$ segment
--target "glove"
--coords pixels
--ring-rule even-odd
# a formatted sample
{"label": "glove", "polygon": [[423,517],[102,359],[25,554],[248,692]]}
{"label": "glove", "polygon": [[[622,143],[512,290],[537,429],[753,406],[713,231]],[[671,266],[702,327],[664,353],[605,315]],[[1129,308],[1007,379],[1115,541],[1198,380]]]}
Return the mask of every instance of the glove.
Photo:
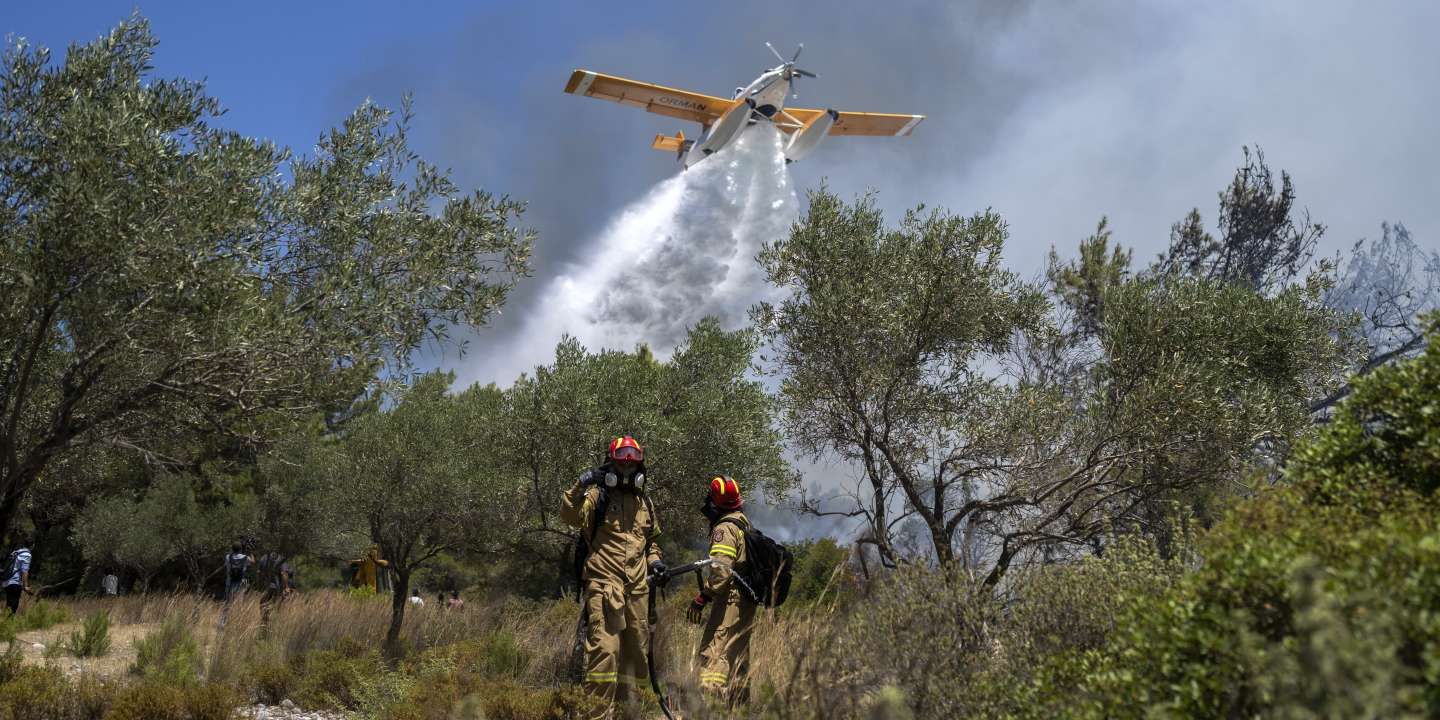
{"label": "glove", "polygon": [[686,617],[689,622],[697,625],[702,623],[704,610],[711,599],[703,593],[699,593],[695,598],[687,610]]}
{"label": "glove", "polygon": [[597,484],[603,479],[604,474],[595,469],[591,469],[584,472],[579,478],[579,483],[582,487],[586,487]]}
{"label": "glove", "polygon": [[661,560],[654,560],[649,565],[649,572],[651,577],[663,583],[666,579],[664,575],[668,569],[667,565]]}

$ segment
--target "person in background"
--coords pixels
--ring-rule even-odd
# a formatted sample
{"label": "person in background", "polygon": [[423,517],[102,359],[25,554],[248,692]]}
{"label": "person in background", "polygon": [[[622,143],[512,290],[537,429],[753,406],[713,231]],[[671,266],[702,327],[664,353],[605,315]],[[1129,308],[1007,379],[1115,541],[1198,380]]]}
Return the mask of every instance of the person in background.
{"label": "person in background", "polygon": [[31,592],[29,577],[32,560],[32,554],[30,549],[31,539],[27,536],[22,536],[17,548],[10,553],[8,560],[8,571],[5,575],[4,586],[7,607],[11,616],[18,612],[22,593],[27,593]]}
{"label": "person in background", "polygon": [[293,590],[294,573],[286,557],[278,552],[272,551],[262,555],[257,564],[257,579],[262,591],[261,606],[262,625],[267,624],[273,607]]}
{"label": "person in background", "polygon": [[448,602],[448,609],[453,610],[458,610],[462,608],[464,604],[463,598],[462,600],[458,591],[452,591],[451,596]]}
{"label": "person in background", "polygon": [[424,608],[425,603],[418,589],[414,589],[408,600],[410,605],[417,608]]}
{"label": "person in background", "polygon": [[255,563],[254,558],[243,551],[242,545],[237,542],[232,545],[231,552],[226,555],[224,563],[225,585],[225,600],[227,604],[243,593],[246,588],[248,571]]}
{"label": "person in background", "polygon": [[104,597],[111,598],[118,596],[119,583],[119,579],[114,573],[112,568],[107,568],[106,573],[102,579],[102,593]]}
{"label": "person in background", "polygon": [[379,576],[389,565],[388,561],[380,558],[379,544],[372,544],[363,557],[350,563],[354,571],[351,577],[351,586],[358,588],[368,588],[372,593],[379,592]]}

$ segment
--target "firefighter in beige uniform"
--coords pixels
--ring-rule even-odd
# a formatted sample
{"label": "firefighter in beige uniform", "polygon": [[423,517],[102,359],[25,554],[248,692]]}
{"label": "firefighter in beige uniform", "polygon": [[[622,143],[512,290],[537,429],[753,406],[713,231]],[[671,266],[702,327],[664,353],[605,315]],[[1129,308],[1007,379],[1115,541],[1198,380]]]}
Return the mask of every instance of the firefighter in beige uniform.
{"label": "firefighter in beige uniform", "polygon": [[757,605],[743,593],[734,572],[748,562],[744,532],[751,525],[741,510],[743,505],[737,483],[729,476],[717,476],[711,480],[703,511],[711,524],[709,557],[716,562],[710,568],[701,590],[686,613],[690,622],[698,624],[704,619],[704,609],[713,602],[703,630],[699,652],[701,689],[730,703],[743,702],[747,693],[749,646]]}
{"label": "firefighter in beige uniform", "polygon": [[605,700],[605,717],[612,713],[615,700],[628,701],[636,698],[635,688],[648,683],[647,644],[648,586],[647,571],[664,571],[660,551],[655,541],[660,531],[652,504],[644,492],[643,450],[632,437],[617,438],[610,444],[606,463],[585,473],[562,497],[561,519],[580,530],[588,549],[582,573],[582,603],[588,626],[584,642],[585,666],[584,687],[587,694]]}

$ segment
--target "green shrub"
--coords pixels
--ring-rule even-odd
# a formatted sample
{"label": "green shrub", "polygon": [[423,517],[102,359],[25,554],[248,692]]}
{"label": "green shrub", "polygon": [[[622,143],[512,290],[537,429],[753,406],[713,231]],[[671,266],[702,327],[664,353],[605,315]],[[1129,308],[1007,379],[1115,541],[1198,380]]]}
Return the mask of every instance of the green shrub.
{"label": "green shrub", "polygon": [[849,567],[850,555],[849,549],[838,545],[832,538],[794,543],[790,548],[795,557],[792,579],[787,605],[795,607],[814,604],[826,598],[834,601],[848,598],[854,579]]}
{"label": "green shrub", "polygon": [[28,666],[22,668],[7,682],[0,686],[0,716],[8,720],[89,720],[94,716],[85,714],[87,707],[84,696],[56,668]]}
{"label": "green shrub", "polygon": [[123,688],[117,695],[104,720],[188,720],[185,693],[181,688],[172,685],[151,681],[142,681]]}
{"label": "green shrub", "polygon": [[243,703],[243,698],[232,688],[226,685],[215,683],[208,683],[199,687],[185,690],[184,704],[187,720],[232,720],[236,711]]}
{"label": "green shrub", "polygon": [[295,674],[290,665],[283,662],[268,659],[254,662],[247,665],[242,677],[248,684],[259,702],[266,704],[278,704],[289,696],[296,683]]}
{"label": "green shrub", "polygon": [[231,720],[243,701],[236,691],[225,685],[209,683],[188,688],[182,688],[151,681],[142,681],[125,687],[119,691],[105,716],[105,720]]}
{"label": "green shrub", "polygon": [[1380,370],[1356,382],[1355,391],[1318,435],[1297,449],[1282,486],[1240,504],[1204,538],[1199,550],[1206,563],[1163,594],[1147,596],[1126,588],[1111,638],[1100,646],[1068,648],[1045,659],[1028,684],[1031,700],[1016,717],[1048,717],[1061,707],[1071,717],[1112,718],[1172,717],[1399,718],[1440,716],[1440,573],[1440,505],[1435,479],[1440,468],[1440,346],[1432,343],[1420,358]]}
{"label": "green shrub", "polygon": [[484,668],[487,675],[495,677],[505,677],[516,678],[524,673],[530,662],[529,654],[518,644],[514,635],[508,631],[500,630],[490,635],[485,642]]}
{"label": "green shrub", "polygon": [[193,687],[198,685],[203,661],[202,650],[185,619],[179,616],[171,616],[166,619],[158,630],[136,642],[136,660],[130,671],[146,679],[176,687]]}
{"label": "green shrub", "polygon": [[23,652],[16,641],[10,640],[5,651],[0,657],[0,685],[7,683],[17,676],[23,665]]}
{"label": "green shrub", "polygon": [[364,688],[377,687],[383,680],[387,670],[378,651],[371,650],[358,654],[347,654],[345,649],[314,651],[303,656],[292,699],[305,707],[341,710],[358,709]]}
{"label": "green shrub", "polygon": [[110,620],[108,612],[103,610],[86,617],[81,630],[72,632],[65,646],[67,652],[77,657],[100,657],[108,654],[111,648],[111,639],[109,634]]}
{"label": "green shrub", "polygon": [[0,615],[0,641],[12,641],[20,633],[45,629],[70,620],[69,611],[64,607],[41,599],[24,606],[17,615]]}

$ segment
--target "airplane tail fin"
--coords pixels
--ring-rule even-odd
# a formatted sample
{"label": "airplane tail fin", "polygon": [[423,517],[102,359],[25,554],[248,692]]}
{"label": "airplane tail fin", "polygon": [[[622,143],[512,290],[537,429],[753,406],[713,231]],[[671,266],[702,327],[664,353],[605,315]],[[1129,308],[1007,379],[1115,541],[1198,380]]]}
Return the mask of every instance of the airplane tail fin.
{"label": "airplane tail fin", "polygon": [[678,131],[675,137],[670,137],[663,134],[657,134],[652,144],[652,148],[658,150],[675,152],[679,152],[687,147],[687,142],[682,131]]}
{"label": "airplane tail fin", "polygon": [[678,159],[682,159],[686,153],[693,145],[695,141],[686,139],[682,131],[678,131],[674,137],[670,137],[663,134],[657,134],[652,144],[652,148],[658,150],[675,152]]}

